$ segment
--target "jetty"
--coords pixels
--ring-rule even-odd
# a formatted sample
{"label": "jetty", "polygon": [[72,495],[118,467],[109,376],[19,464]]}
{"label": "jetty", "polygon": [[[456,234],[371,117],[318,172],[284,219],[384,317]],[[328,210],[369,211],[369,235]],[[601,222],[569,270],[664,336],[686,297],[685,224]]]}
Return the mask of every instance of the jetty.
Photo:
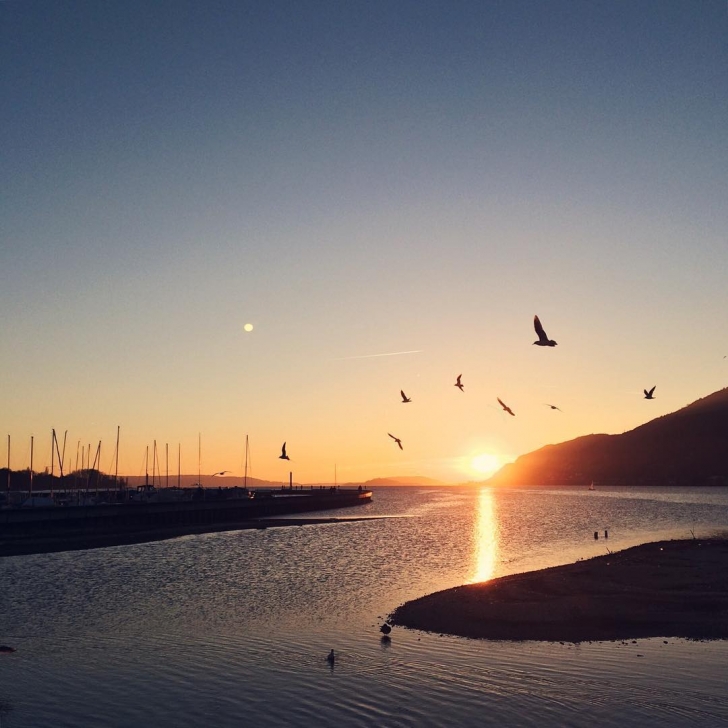
{"label": "jetty", "polygon": [[53,500],[39,493],[29,505],[7,506],[0,509],[0,557],[5,556],[72,550],[159,540],[190,534],[317,522],[333,522],[338,518],[290,519],[286,516],[365,505],[372,501],[372,491],[360,488],[345,488],[325,486],[306,486],[256,489],[236,488],[189,488],[151,489],[146,485],[113,502],[75,504],[55,494]]}

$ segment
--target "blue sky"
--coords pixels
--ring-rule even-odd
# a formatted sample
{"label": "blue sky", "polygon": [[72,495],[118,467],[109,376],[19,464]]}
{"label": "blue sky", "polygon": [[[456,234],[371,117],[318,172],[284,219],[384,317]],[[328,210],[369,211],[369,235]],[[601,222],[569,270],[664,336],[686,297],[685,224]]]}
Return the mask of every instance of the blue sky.
{"label": "blue sky", "polygon": [[[26,467],[29,435],[50,441],[50,427],[69,432],[70,442],[103,443],[109,462],[118,424],[122,427],[121,469],[137,475],[148,443],[182,443],[184,470],[196,471],[198,432],[203,433],[203,471],[240,470],[245,433],[250,435],[256,476],[287,479],[287,465],[276,457],[287,440],[295,478],[306,481],[345,479],[420,474],[455,482],[472,478],[471,457],[488,452],[507,459],[545,444],[593,432],[622,432],[728,384],[728,253],[727,52],[728,11],[724,2],[8,2],[0,3],[2,90],[0,301],[3,310],[0,423],[13,438],[12,467]],[[559,346],[547,351],[531,345],[536,312]],[[495,397],[510,403],[518,416],[505,420]],[[642,401],[641,390],[657,384],[655,402]],[[387,431],[402,437],[406,450],[394,448]],[[403,351],[419,352],[389,357],[347,358]],[[408,406],[398,402],[401,387],[414,399]],[[465,393],[451,386],[462,372]],[[565,411],[557,414],[543,405],[553,401]]]}

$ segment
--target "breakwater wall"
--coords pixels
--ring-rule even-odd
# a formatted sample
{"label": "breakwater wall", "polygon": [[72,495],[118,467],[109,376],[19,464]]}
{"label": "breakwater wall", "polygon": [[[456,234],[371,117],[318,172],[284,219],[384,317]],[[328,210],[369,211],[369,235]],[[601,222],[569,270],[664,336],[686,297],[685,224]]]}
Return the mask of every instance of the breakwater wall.
{"label": "breakwater wall", "polygon": [[351,507],[371,502],[373,492],[365,490],[326,489],[328,490],[257,492],[251,497],[217,500],[108,504],[0,509],[0,556],[72,549],[154,540],[190,533],[256,527],[259,520],[294,514]]}

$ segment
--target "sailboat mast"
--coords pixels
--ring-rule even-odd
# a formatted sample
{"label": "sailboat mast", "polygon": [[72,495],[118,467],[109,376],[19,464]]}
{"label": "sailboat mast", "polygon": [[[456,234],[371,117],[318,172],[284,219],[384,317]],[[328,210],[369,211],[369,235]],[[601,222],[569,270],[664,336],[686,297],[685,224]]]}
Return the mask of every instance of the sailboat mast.
{"label": "sailboat mast", "polygon": [[201,433],[198,433],[198,486],[201,486]]}
{"label": "sailboat mast", "polygon": [[178,443],[178,472],[177,483],[179,489],[181,486],[181,443]]}
{"label": "sailboat mast", "polygon": [[34,442],[34,438],[31,434],[30,458],[30,475],[29,494],[32,498],[33,480],[33,458]]}
{"label": "sailboat mast", "polygon": [[10,434],[8,434],[8,439],[7,454],[8,458],[7,471],[7,493],[10,493],[11,480],[10,473]]}
{"label": "sailboat mast", "polygon": [[[52,462],[54,457],[58,457],[59,467],[59,472],[62,480],[64,475],[63,466],[63,461],[60,450],[57,436],[55,431],[53,428],[52,447]],[[51,474],[53,474],[53,468],[52,466]],[[65,438],[64,440],[64,450],[65,448]]]}
{"label": "sailboat mast", "polygon": [[55,430],[56,429],[52,428],[51,453],[51,469],[50,492],[50,497],[53,498],[54,463],[55,455],[54,448],[57,448],[57,443]]}
{"label": "sailboat mast", "polygon": [[244,486],[247,490],[247,481],[248,463],[249,445],[248,436],[246,433],[245,455],[245,459],[244,482]]}
{"label": "sailboat mast", "polygon": [[[115,459],[115,470],[114,481],[115,489],[118,489],[118,464],[119,452],[120,430],[120,426],[117,426],[116,450]],[[65,441],[64,443],[64,450],[65,448]]]}
{"label": "sailboat mast", "polygon": [[[53,445],[55,448],[55,454],[58,458],[59,463],[60,483],[61,489],[65,490],[64,481],[63,459],[60,452],[58,440],[54,428],[53,431],[53,443],[51,456],[53,461],[54,454],[53,451]],[[53,493],[53,480],[51,480],[51,498]],[[64,436],[64,453],[65,451],[65,439],[67,435],[67,430]]]}
{"label": "sailboat mast", "polygon": [[61,478],[65,477],[64,476],[65,453],[67,440],[68,429],[64,433],[64,441],[62,454],[60,460]]}
{"label": "sailboat mast", "polygon": [[169,489],[169,447],[167,442],[165,445],[166,468],[166,483],[165,487]]}
{"label": "sailboat mast", "polygon": [[77,449],[75,465],[74,476],[74,489],[76,492],[76,500],[78,503],[78,463],[79,459],[80,439],[77,442]]}
{"label": "sailboat mast", "polygon": [[96,496],[98,497],[99,484],[100,478],[101,449],[101,441],[100,439],[97,449],[94,462],[94,468],[96,471]]}

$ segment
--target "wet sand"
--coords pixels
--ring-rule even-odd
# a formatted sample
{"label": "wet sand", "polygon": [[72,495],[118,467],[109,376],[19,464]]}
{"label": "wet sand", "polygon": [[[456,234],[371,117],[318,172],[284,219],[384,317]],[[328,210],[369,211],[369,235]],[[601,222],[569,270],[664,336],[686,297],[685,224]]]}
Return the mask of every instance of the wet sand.
{"label": "wet sand", "polygon": [[574,642],[662,637],[679,637],[697,639],[728,639],[728,539],[703,539],[650,543],[567,565],[503,577],[485,583],[467,585],[439,592],[408,602],[396,609],[390,618],[393,624],[415,629],[473,638],[522,641],[526,640]]}

